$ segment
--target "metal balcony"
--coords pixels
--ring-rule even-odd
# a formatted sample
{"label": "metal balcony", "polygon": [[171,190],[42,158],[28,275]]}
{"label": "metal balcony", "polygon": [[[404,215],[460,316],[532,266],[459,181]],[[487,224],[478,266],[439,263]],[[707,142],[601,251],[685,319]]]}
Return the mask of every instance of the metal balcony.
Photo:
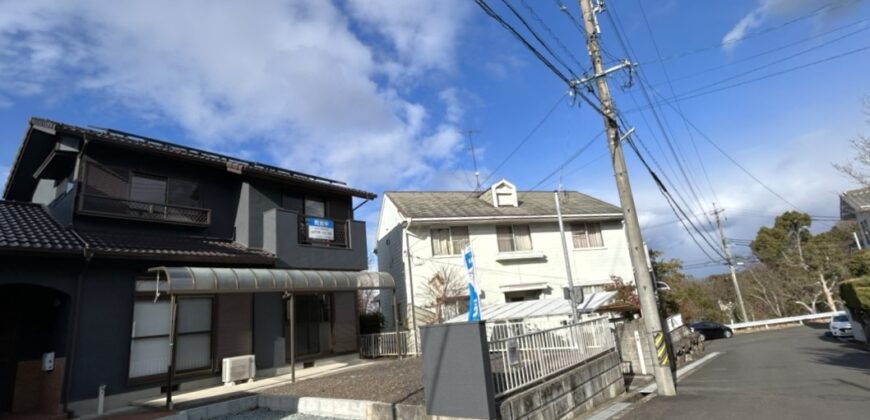
{"label": "metal balcony", "polygon": [[78,213],[83,214],[131,220],[149,221],[172,224],[207,227],[211,220],[211,210],[207,209],[159,203],[153,203],[103,196],[83,194],[80,201]]}

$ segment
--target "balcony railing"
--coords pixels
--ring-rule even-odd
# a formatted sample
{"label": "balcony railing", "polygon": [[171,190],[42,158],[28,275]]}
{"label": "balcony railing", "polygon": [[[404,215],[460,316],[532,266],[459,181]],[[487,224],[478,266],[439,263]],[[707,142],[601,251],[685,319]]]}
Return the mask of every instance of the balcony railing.
{"label": "balcony railing", "polygon": [[299,243],[313,245],[328,247],[345,248],[350,248],[350,220],[331,220],[333,223],[333,240],[323,239],[319,239],[309,234],[309,226],[304,215],[298,215],[299,231]]}
{"label": "balcony railing", "polygon": [[118,198],[85,194],[81,198],[79,213],[133,220],[142,220],[196,226],[206,226],[210,225],[211,210],[207,209],[165,204],[144,202]]}

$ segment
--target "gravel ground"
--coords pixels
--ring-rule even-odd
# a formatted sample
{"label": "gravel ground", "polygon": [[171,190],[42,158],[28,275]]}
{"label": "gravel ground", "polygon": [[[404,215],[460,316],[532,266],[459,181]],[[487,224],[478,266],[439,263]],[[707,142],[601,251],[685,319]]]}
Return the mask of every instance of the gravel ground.
{"label": "gravel ground", "polygon": [[387,361],[350,369],[323,377],[303,380],[293,384],[278,386],[261,392],[270,394],[365,400],[392,403],[414,404],[423,405],[423,390],[421,378],[421,359],[415,357],[402,360]]}
{"label": "gravel ground", "polygon": [[274,411],[267,409],[257,409],[233,415],[219,417],[215,420],[301,420],[341,420],[340,418],[319,416],[304,414],[291,414],[286,412]]}

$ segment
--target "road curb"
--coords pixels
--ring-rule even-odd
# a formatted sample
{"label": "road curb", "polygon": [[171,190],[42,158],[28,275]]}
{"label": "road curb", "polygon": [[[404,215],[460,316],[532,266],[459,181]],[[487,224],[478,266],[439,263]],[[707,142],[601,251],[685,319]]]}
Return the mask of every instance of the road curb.
{"label": "road curb", "polygon": [[[621,400],[616,402],[610,406],[605,408],[588,418],[590,420],[603,420],[618,419],[635,408],[649,401],[657,396],[656,389],[656,384],[653,382]],[[723,354],[722,352],[712,352],[701,358],[677,370],[677,381],[686,377],[701,367],[709,363],[717,357]],[[638,398],[641,394],[644,397]]]}

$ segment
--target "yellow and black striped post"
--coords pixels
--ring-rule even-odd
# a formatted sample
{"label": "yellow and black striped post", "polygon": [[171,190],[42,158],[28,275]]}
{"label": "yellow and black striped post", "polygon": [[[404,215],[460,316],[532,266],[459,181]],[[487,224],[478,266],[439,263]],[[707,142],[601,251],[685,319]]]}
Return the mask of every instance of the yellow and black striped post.
{"label": "yellow and black striped post", "polygon": [[659,331],[655,333],[654,341],[659,364],[662,366],[669,366],[669,358],[667,348],[667,344],[663,332]]}

